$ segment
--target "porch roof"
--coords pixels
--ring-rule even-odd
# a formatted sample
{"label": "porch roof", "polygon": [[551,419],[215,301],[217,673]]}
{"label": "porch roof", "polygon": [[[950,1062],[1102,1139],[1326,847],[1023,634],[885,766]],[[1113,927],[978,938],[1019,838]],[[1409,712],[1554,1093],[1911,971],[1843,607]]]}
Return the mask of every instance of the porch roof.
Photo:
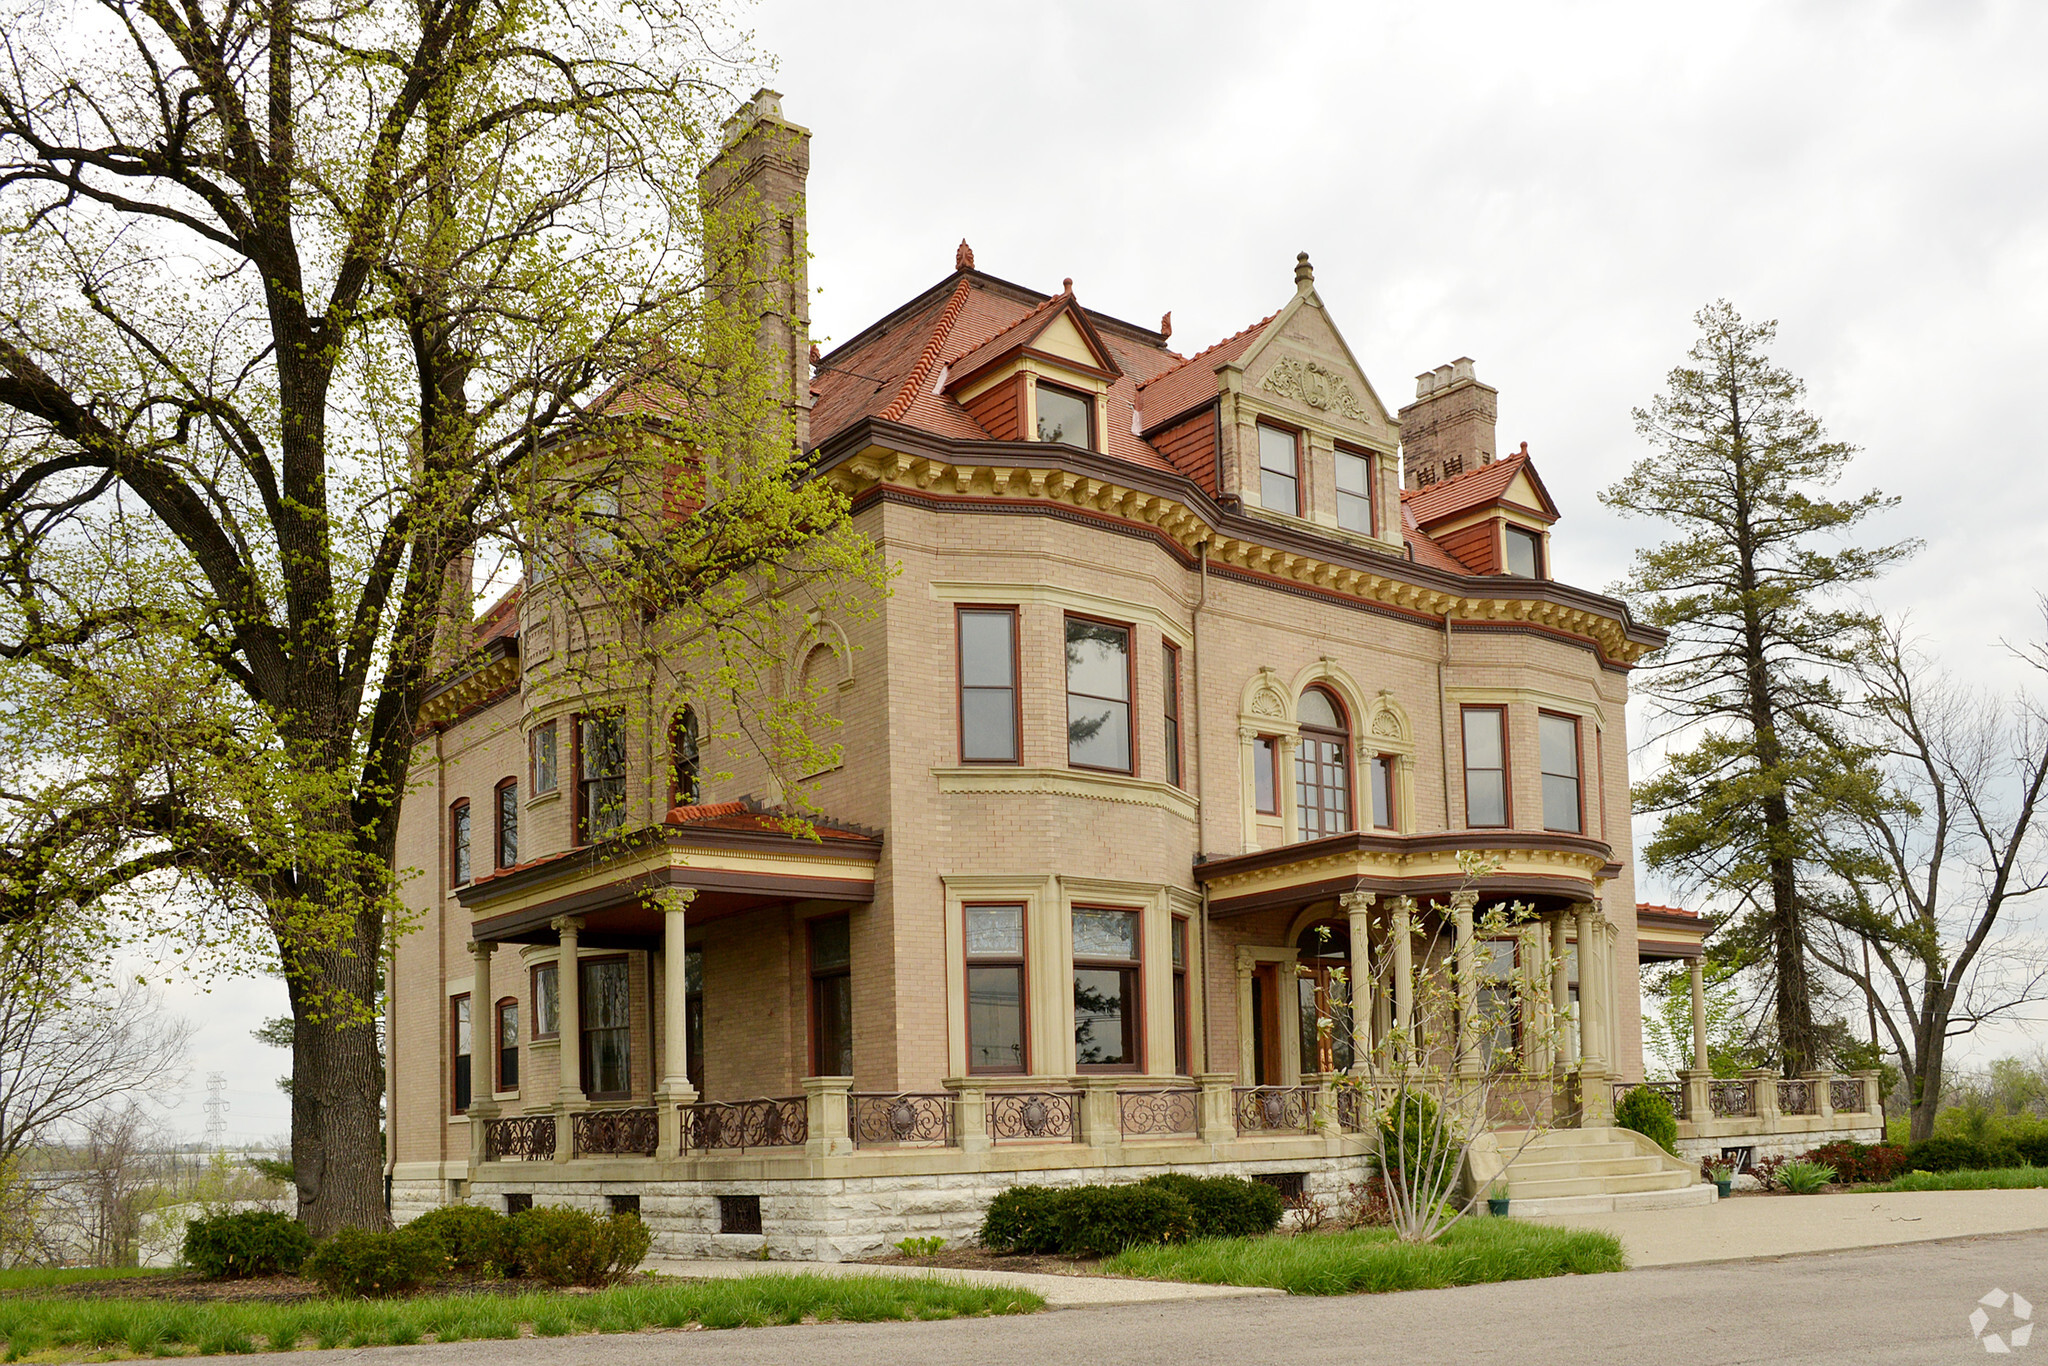
{"label": "porch roof", "polygon": [[637,947],[660,943],[666,899],[658,894],[675,888],[692,892],[688,911],[692,922],[715,919],[767,905],[799,900],[856,903],[872,901],[880,836],[840,822],[813,820],[814,839],[788,833],[778,825],[782,817],[738,801],[711,806],[676,808],[663,823],[481,877],[457,893],[459,903],[475,916],[471,937],[478,942],[553,943],[558,937],[552,922],[567,915],[584,918],[583,942],[594,947]]}
{"label": "porch roof", "polygon": [[[1515,898],[1552,902],[1594,900],[1600,884],[1621,872],[1606,842],[1578,835],[1504,830],[1466,830],[1417,834],[1356,831],[1202,862],[1193,869],[1197,881],[1209,887],[1211,915],[1226,917],[1362,891],[1417,897],[1444,897],[1470,885],[1486,901]],[[1473,883],[1456,864],[1459,852],[1482,854],[1499,862],[1495,872]]]}

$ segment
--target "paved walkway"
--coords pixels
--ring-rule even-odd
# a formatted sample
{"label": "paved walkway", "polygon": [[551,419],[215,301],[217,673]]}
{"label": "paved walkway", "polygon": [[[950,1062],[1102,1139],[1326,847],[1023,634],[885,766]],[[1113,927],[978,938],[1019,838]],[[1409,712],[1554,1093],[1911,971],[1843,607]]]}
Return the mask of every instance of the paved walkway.
{"label": "paved walkway", "polygon": [[778,1272],[830,1275],[877,1275],[914,1278],[933,1277],[963,1283],[1015,1287],[1037,1292],[1051,1309],[1163,1303],[1173,1301],[1285,1296],[1284,1291],[1262,1287],[1218,1286],[1107,1277],[1001,1272],[954,1268],[932,1269],[888,1264],[775,1262],[649,1258],[642,1267],[669,1275],[696,1278],[732,1278]]}
{"label": "paved walkway", "polygon": [[1815,1196],[1740,1196],[1701,1207],[1533,1217],[1531,1223],[1606,1229],[1621,1237],[1633,1268],[1678,1265],[1872,1247],[2048,1228],[2048,1189],[1865,1194],[1849,1193]]}

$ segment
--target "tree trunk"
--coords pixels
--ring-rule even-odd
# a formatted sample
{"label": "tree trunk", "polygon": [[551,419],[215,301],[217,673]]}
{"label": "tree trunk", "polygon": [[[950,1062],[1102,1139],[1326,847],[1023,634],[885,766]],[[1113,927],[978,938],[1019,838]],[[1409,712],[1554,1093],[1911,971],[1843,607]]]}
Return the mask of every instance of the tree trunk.
{"label": "tree trunk", "polygon": [[[377,1035],[376,988],[381,959],[382,923],[376,898],[364,898],[369,904],[356,914],[353,935],[343,944],[297,955],[297,970],[286,973],[294,1015],[292,1153],[300,1219],[317,1239],[348,1227],[376,1229],[390,1226],[382,1186],[383,1156],[381,1110],[383,1070]],[[359,1009],[337,1009],[335,998],[361,1004]]]}

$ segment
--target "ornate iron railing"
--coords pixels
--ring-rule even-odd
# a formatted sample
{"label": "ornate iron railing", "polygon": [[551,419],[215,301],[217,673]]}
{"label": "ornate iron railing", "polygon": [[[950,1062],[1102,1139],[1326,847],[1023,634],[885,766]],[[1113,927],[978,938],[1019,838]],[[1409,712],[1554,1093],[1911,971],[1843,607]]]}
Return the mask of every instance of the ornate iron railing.
{"label": "ornate iron railing", "polygon": [[1080,1136],[1079,1115],[1081,1093],[1070,1091],[998,1091],[985,1094],[986,1131],[993,1141],[1078,1141]]}
{"label": "ornate iron railing", "polygon": [[1757,1113],[1755,1079],[1719,1079],[1708,1082],[1710,1110],[1714,1118],[1750,1117]]}
{"label": "ornate iron railing", "polygon": [[1829,1083],[1830,1106],[1836,1113],[1865,1113],[1865,1086],[1863,1078],[1832,1078]]}
{"label": "ornate iron railing", "polygon": [[1340,1085],[1336,1091],[1336,1113],[1340,1129],[1347,1133],[1363,1132],[1367,1126],[1368,1113],[1367,1097],[1362,1089],[1349,1085]]}
{"label": "ornate iron railing", "polygon": [[1776,1094],[1779,1113],[1787,1115],[1805,1115],[1818,1113],[1817,1100],[1811,1082],[1805,1079],[1781,1079],[1776,1082]]}
{"label": "ornate iron railing", "polygon": [[1613,1103],[1618,1105],[1628,1093],[1641,1086],[1664,1096],[1671,1106],[1675,1118],[1689,1118],[1686,1086],[1680,1081],[1646,1081],[1639,1083],[1613,1083]]}
{"label": "ornate iron railing", "polygon": [[681,1107],[681,1141],[685,1151],[738,1150],[759,1147],[802,1146],[808,1139],[808,1105],[804,1096],[776,1098],[758,1098],[732,1102],[707,1102]]}
{"label": "ornate iron railing", "polygon": [[1313,1107],[1316,1088],[1311,1086],[1279,1087],[1233,1087],[1234,1115],[1238,1131],[1310,1131],[1313,1126]]}
{"label": "ornate iron railing", "polygon": [[585,1111],[575,1115],[573,1129],[576,1154],[592,1156],[653,1155],[657,1148],[658,1127],[657,1111],[652,1106]]}
{"label": "ornate iron railing", "polygon": [[1199,1130],[1199,1090],[1191,1088],[1118,1089],[1117,1096],[1120,1130],[1125,1137],[1194,1134]]}
{"label": "ornate iron railing", "polygon": [[849,1093],[849,1128],[855,1146],[879,1144],[950,1146],[954,1132],[954,1096],[944,1093]]}
{"label": "ornate iron railing", "polygon": [[489,1122],[486,1141],[487,1153],[490,1160],[550,1160],[555,1156],[557,1131],[555,1115],[537,1114],[494,1119]]}

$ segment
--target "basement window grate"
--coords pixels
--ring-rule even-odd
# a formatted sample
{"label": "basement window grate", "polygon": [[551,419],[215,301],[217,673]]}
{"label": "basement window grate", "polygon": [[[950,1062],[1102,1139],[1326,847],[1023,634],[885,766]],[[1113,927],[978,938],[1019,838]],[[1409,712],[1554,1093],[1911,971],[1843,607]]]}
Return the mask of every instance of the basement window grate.
{"label": "basement window grate", "polygon": [[641,1196],[636,1194],[610,1194],[606,1197],[609,1210],[613,1215],[626,1214],[639,1215],[641,1208]]}
{"label": "basement window grate", "polygon": [[1306,1173],[1302,1172],[1283,1172],[1281,1173],[1263,1173],[1254,1175],[1253,1179],[1276,1189],[1284,1200],[1291,1201],[1299,1199],[1304,1194]]}
{"label": "basement window grate", "polygon": [[508,1193],[504,1196],[505,1212],[509,1215],[532,1209],[534,1197],[531,1193]]}
{"label": "basement window grate", "polygon": [[761,1205],[761,1197],[757,1195],[719,1195],[720,1232],[728,1234],[759,1234],[763,1232]]}

